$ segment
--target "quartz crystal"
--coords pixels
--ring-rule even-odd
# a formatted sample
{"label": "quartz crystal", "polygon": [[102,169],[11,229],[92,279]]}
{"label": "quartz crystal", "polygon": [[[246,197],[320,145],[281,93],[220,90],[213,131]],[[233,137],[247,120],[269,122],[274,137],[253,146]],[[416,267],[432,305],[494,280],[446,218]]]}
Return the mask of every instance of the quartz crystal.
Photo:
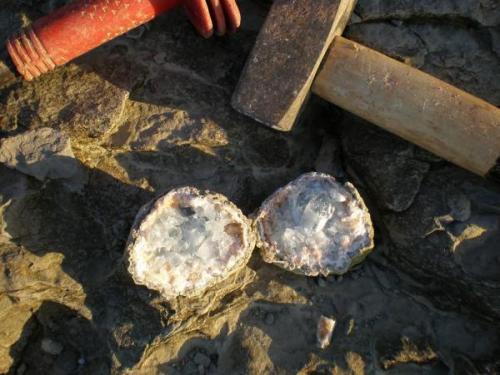
{"label": "quartz crystal", "polygon": [[330,345],[332,337],[333,332],[336,325],[336,320],[323,316],[321,316],[318,322],[316,334],[318,345],[322,349],[324,349]]}
{"label": "quartz crystal", "polygon": [[254,225],[257,229],[258,243],[264,260],[295,272],[311,276],[335,274],[339,275],[347,272],[349,268],[363,260],[373,247],[373,228],[369,213],[361,197],[352,184],[348,183],[342,184],[329,175],[317,173],[307,173],[280,189],[265,201],[257,213]]}
{"label": "quartz crystal", "polygon": [[224,279],[245,265],[250,256],[255,244],[254,236],[250,222],[237,207],[220,194],[199,191],[190,187],[183,187],[171,191],[165,195],[143,207],[138,214],[130,234],[127,250],[128,269],[136,283],[158,291],[167,298],[179,296],[191,296],[201,293],[214,284]]}

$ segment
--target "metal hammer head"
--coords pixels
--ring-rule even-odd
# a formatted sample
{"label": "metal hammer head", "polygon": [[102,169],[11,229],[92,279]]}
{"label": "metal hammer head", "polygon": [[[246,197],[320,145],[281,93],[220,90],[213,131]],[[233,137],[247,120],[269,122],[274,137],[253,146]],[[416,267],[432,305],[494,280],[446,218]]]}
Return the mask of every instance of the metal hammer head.
{"label": "metal hammer head", "polygon": [[285,132],[291,129],[308,95],[314,78],[323,58],[335,36],[342,33],[353,11],[356,0],[275,0],[246,64],[232,100],[232,106],[240,112],[266,125]]}

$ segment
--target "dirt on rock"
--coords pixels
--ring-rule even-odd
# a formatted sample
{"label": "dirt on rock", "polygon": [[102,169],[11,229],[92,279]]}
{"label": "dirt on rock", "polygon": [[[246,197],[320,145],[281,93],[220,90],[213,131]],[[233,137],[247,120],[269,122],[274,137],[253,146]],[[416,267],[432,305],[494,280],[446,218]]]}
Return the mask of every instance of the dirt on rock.
{"label": "dirt on rock", "polygon": [[[67,65],[30,83],[20,81],[0,92],[0,138],[13,139],[26,132],[48,127],[64,133],[71,143],[71,165],[82,177],[77,190],[64,178],[38,178],[0,163],[0,373],[20,374],[500,374],[500,187],[470,174],[315,97],[292,132],[278,134],[231,110],[230,97],[267,10],[260,1],[240,0],[244,21],[241,31],[228,37],[205,40],[197,36],[180,10],[169,13]],[[263,262],[256,250],[246,268],[196,298],[163,299],[159,294],[134,284],[123,264],[123,251],[135,214],[143,204],[173,188],[188,185],[224,194],[249,216],[272,192],[307,171],[329,172],[356,185],[370,209],[375,227],[375,251],[361,264],[344,276],[321,278],[299,276]],[[497,1],[360,0],[345,35],[452,83],[500,106],[500,5]],[[64,1],[3,1],[0,11],[0,40],[4,40],[19,27],[61,5]],[[316,340],[316,328],[321,315],[337,321],[330,346],[320,350]]]}

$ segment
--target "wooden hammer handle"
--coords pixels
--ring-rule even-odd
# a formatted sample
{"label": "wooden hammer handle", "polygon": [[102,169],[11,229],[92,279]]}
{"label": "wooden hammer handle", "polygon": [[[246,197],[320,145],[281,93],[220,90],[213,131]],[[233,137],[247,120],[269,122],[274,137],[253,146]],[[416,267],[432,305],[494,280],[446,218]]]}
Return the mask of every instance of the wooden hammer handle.
{"label": "wooden hammer handle", "polygon": [[343,37],[336,37],[312,88],[313,92],[327,100],[349,111],[472,172],[484,176],[493,168],[500,155],[500,109],[432,76]]}

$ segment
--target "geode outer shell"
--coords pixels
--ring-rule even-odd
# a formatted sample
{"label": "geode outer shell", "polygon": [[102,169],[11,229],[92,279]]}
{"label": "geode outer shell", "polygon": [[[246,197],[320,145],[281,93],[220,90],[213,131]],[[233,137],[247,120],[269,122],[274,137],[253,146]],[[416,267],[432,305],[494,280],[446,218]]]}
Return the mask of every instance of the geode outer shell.
{"label": "geode outer shell", "polygon": [[341,275],[360,262],[368,255],[374,245],[373,240],[374,232],[369,212],[357,190],[349,183],[341,184],[329,175],[314,172],[303,175],[277,191],[264,202],[256,215],[254,222],[258,238],[257,243],[264,261],[275,264],[292,272],[309,276],[327,275],[332,274]]}
{"label": "geode outer shell", "polygon": [[[208,192],[201,192],[192,186],[175,189],[143,206],[137,214],[127,243],[125,255],[129,271],[135,283],[160,292],[165,298],[170,299],[179,296],[193,297],[202,293],[215,284],[225,279],[246,265],[255,246],[255,236],[251,223],[235,205],[222,195]],[[206,231],[211,226],[212,232]]]}

